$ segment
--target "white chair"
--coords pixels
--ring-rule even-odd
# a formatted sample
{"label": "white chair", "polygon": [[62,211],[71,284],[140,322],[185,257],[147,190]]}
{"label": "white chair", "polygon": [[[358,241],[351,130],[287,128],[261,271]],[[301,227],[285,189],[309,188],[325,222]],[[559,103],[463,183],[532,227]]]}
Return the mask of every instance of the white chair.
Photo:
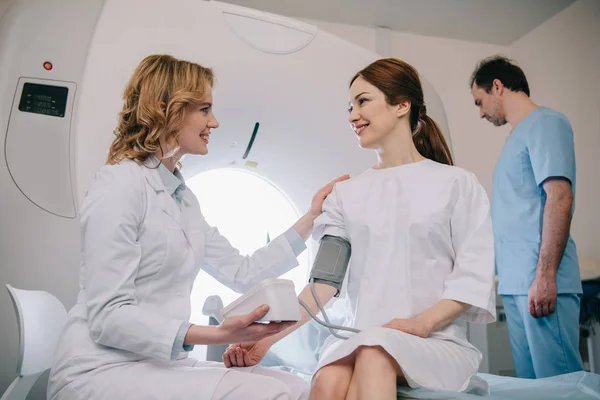
{"label": "white chair", "polygon": [[[217,295],[211,295],[206,299],[202,309],[202,313],[209,318],[209,326],[218,326],[222,322],[223,318],[221,312],[223,305],[222,299]],[[222,356],[227,349],[229,345],[207,345],[206,361],[211,361],[222,362]]]}
{"label": "white chair", "polygon": [[18,375],[4,393],[0,400],[24,400],[40,375],[51,367],[56,347],[62,330],[67,320],[67,311],[60,301],[48,292],[17,289],[7,284],[6,287],[12,300],[17,318],[18,325],[20,349],[17,370]]}

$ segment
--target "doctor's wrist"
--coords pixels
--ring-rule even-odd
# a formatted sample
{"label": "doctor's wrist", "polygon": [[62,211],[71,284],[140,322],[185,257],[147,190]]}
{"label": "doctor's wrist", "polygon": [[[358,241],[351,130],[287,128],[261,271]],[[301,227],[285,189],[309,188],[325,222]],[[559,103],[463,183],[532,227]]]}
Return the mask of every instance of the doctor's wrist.
{"label": "doctor's wrist", "polygon": [[311,234],[313,229],[314,221],[317,218],[309,212],[303,215],[293,226],[296,231],[302,238],[305,242],[309,238]]}
{"label": "doctor's wrist", "polygon": [[184,344],[189,345],[210,345],[227,344],[222,336],[218,330],[216,326],[206,326],[192,325],[188,330],[184,340]]}
{"label": "doctor's wrist", "polygon": [[322,209],[315,209],[311,208],[305,215],[305,216],[313,221],[317,218],[322,214]]}

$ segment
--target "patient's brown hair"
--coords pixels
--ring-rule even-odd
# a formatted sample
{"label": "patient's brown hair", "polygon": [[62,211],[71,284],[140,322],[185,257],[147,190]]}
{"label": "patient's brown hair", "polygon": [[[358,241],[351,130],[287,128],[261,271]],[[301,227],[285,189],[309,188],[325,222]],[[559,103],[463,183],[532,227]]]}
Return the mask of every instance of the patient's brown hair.
{"label": "patient's brown hair", "polygon": [[389,105],[397,105],[404,101],[410,102],[411,106],[409,118],[414,144],[421,155],[436,162],[453,165],[453,160],[449,148],[439,127],[435,121],[428,116],[421,83],[418,73],[411,65],[401,60],[393,58],[386,58],[375,61],[359,72],[351,79],[350,86],[359,76],[383,92]]}

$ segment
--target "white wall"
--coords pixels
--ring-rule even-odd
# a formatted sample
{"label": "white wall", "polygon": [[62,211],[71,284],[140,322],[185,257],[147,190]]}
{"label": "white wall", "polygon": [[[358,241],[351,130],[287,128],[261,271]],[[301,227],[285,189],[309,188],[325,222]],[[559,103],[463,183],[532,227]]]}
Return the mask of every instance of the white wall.
{"label": "white wall", "polygon": [[415,67],[423,78],[430,82],[440,96],[446,111],[451,134],[456,164],[475,173],[490,195],[493,170],[508,132],[508,128],[496,128],[484,120],[479,120],[479,110],[474,106],[469,87],[469,78],[477,62],[481,59],[497,53],[508,54],[509,48],[505,46],[490,45],[436,37],[431,37],[395,32],[386,33],[370,28],[311,20],[306,20],[321,29],[374,51],[388,51],[382,56],[393,56],[408,62]]}
{"label": "white wall", "polygon": [[580,258],[600,259],[600,214],[598,210],[600,195],[599,175],[600,169],[600,81],[598,77],[600,70],[600,0],[579,0],[571,6],[555,16],[510,46],[510,56],[520,63],[530,82],[532,99],[539,104],[547,106],[563,112],[570,120],[574,130],[577,171],[576,211],[573,223],[572,234],[576,242]]}

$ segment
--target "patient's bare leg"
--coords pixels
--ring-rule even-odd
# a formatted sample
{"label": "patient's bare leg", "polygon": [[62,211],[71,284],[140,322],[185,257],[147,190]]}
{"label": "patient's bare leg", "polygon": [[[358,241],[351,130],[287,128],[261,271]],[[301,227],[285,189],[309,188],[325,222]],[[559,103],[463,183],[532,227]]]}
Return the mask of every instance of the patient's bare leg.
{"label": "patient's bare leg", "polygon": [[403,383],[405,381],[398,363],[380,346],[361,346],[356,351],[356,358],[354,370],[346,400],[366,399],[373,400],[395,400],[397,397],[397,383]]}
{"label": "patient's bare leg", "polygon": [[341,400],[345,399],[353,372],[355,356],[353,352],[352,354],[320,369],[313,378],[311,387],[310,400]]}
{"label": "patient's bare leg", "polygon": [[353,375],[351,379],[348,391],[345,400],[357,400],[359,399],[358,394],[357,381],[354,376],[354,372]]}

